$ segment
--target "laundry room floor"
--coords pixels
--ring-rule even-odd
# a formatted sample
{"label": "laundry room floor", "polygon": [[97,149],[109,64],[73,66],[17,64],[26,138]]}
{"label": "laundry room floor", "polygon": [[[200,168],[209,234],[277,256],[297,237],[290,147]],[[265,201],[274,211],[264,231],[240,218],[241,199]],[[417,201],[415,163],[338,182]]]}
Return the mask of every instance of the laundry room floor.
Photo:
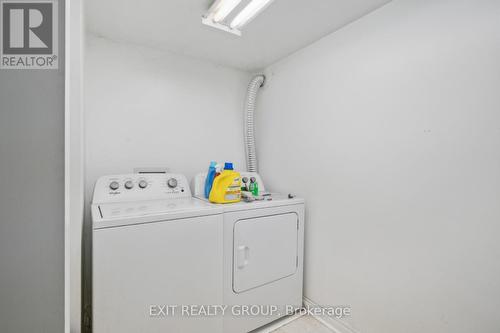
{"label": "laundry room floor", "polygon": [[327,327],[313,317],[305,315],[275,330],[271,331],[273,333],[332,333],[332,331]]}

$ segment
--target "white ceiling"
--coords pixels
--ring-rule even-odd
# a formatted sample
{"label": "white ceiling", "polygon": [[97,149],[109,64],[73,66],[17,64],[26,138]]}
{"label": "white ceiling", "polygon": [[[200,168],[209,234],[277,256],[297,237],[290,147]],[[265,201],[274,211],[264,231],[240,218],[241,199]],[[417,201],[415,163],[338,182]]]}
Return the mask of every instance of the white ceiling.
{"label": "white ceiling", "polygon": [[157,48],[210,61],[219,64],[249,71],[256,71],[265,67],[378,8],[391,0],[276,0],[261,14],[243,29],[243,36],[239,37],[201,24],[201,18],[212,2],[211,0],[86,0],[86,14],[87,30],[91,33],[117,41],[133,43]]}

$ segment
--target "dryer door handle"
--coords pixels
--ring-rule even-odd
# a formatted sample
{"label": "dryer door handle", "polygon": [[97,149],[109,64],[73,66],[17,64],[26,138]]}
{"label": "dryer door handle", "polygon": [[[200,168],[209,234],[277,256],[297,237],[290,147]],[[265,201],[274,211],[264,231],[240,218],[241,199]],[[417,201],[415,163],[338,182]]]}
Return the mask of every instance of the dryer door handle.
{"label": "dryer door handle", "polygon": [[242,269],[246,267],[244,266],[247,266],[249,262],[250,251],[249,247],[245,245],[240,245],[242,246],[238,246],[237,253],[237,265],[238,269]]}

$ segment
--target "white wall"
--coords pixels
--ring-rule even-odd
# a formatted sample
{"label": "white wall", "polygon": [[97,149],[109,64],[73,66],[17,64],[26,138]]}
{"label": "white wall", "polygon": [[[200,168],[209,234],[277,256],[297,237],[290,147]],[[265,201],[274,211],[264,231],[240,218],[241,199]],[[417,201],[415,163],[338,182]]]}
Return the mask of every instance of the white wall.
{"label": "white wall", "polygon": [[[231,161],[238,167],[244,168],[243,123],[243,110],[246,87],[251,76],[247,73],[214,65],[210,63],[128,44],[120,44],[88,34],[86,50],[85,85],[86,179],[86,209],[91,198],[94,184],[97,178],[102,175],[132,172],[134,167],[167,166],[172,171],[186,174],[190,179],[195,173],[206,170],[210,160]],[[88,238],[89,222],[87,217],[86,233]],[[91,278],[87,267],[87,282]],[[87,246],[87,258],[90,253]]]}
{"label": "white wall", "polygon": [[132,172],[134,167],[153,166],[168,166],[172,171],[184,173],[189,176],[206,169],[211,159],[234,161],[237,166],[244,166],[243,125],[243,110],[246,87],[250,78],[249,74],[189,58],[127,44],[120,44],[90,35],[87,45],[86,56],[86,76],[85,80],[87,185],[91,189],[97,177],[108,174]]}
{"label": "white wall", "polygon": [[0,332],[5,333],[34,332],[63,332],[65,328],[65,279],[64,160],[65,135],[64,126],[65,97],[64,93],[65,79],[65,1],[58,1],[58,26],[59,68],[55,70],[13,69],[0,69]]}
{"label": "white wall", "polygon": [[500,143],[500,2],[495,0],[441,1],[401,0],[392,3],[268,68],[268,80],[259,101],[257,126],[260,170],[271,189],[297,193],[307,199],[305,296],[322,305],[351,305],[353,314],[348,323],[361,332],[498,332],[500,321],[497,311],[500,307]]}

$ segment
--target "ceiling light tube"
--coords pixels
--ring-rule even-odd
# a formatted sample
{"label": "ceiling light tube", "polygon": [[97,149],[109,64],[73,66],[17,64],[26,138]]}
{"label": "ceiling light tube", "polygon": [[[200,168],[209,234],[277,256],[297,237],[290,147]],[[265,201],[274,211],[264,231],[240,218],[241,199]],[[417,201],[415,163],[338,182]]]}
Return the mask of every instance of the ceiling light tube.
{"label": "ceiling light tube", "polygon": [[231,29],[239,29],[250,22],[260,13],[268,7],[274,0],[252,0],[233,20],[230,25]]}
{"label": "ceiling light tube", "polygon": [[210,12],[212,17],[211,17],[214,22],[218,23],[222,21],[238,6],[241,1],[242,0],[217,0],[212,6],[209,11]]}

